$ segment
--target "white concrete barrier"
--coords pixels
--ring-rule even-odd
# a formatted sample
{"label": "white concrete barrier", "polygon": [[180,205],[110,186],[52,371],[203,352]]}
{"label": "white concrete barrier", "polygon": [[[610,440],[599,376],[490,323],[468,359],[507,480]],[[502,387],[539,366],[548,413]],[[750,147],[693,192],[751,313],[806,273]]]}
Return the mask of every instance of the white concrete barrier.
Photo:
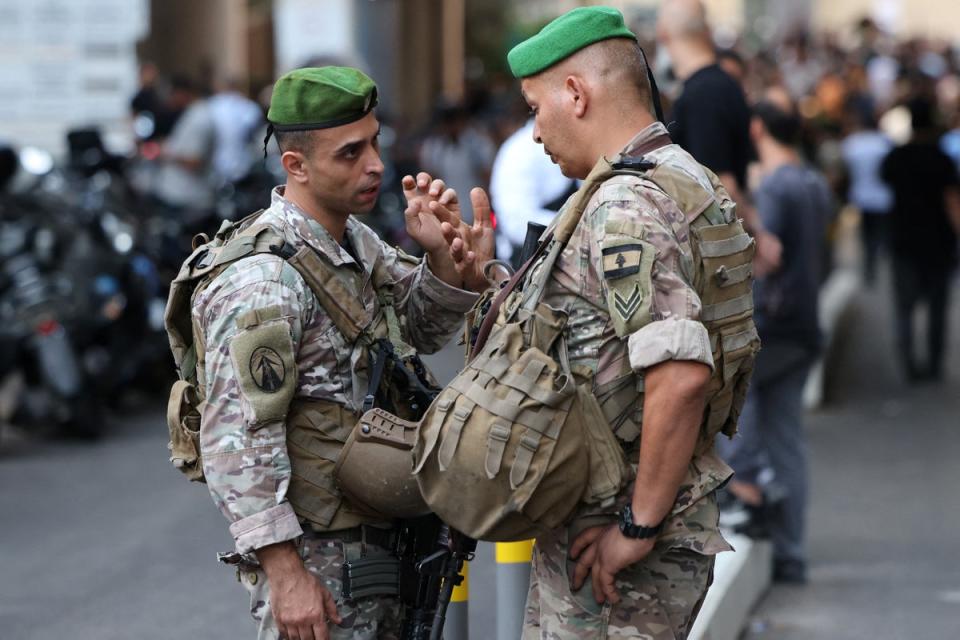
{"label": "white concrete barrier", "polygon": [[752,540],[744,536],[723,532],[737,551],[718,554],[716,563],[713,582],[688,640],[737,640],[746,624],[752,611],[770,586],[772,570],[772,548],[769,542]]}

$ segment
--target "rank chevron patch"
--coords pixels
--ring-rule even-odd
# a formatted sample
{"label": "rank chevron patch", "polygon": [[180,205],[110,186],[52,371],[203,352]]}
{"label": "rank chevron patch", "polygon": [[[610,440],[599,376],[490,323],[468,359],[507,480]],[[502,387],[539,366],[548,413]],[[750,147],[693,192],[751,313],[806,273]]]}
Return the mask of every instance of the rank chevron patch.
{"label": "rank chevron patch", "polygon": [[624,321],[628,320],[637,310],[641,305],[643,298],[639,284],[634,284],[633,290],[629,297],[625,299],[619,291],[613,290],[613,300],[615,309]]}

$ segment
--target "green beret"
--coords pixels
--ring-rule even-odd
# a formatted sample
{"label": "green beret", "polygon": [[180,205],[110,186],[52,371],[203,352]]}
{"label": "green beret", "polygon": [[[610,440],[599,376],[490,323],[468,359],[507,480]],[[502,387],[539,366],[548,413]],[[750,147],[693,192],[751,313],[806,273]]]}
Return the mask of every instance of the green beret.
{"label": "green beret", "polygon": [[358,69],[343,67],[327,66],[318,68],[298,68],[284,75],[275,83],[267,119],[277,131],[291,131],[337,127],[359,120],[371,111],[377,104],[377,88],[372,79]]}
{"label": "green beret", "polygon": [[515,46],[508,53],[508,62],[514,77],[523,78],[538,74],[587,46],[603,40],[614,38],[629,38],[636,41],[636,35],[626,27],[622,14],[614,8],[599,6],[589,6],[574,9],[550,22],[537,34]]}

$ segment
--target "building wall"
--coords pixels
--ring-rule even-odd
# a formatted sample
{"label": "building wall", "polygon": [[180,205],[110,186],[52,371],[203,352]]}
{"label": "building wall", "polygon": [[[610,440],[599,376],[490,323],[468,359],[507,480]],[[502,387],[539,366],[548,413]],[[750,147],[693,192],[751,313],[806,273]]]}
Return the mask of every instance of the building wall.
{"label": "building wall", "polygon": [[149,10],[145,0],[0,0],[0,140],[20,146],[36,145],[58,153],[65,148],[64,135],[69,128],[100,126],[109,146],[119,149],[129,145],[127,120],[129,101],[137,86],[136,43],[147,30]]}
{"label": "building wall", "polygon": [[141,46],[141,57],[155,61],[164,74],[182,74],[209,85],[219,78],[246,77],[249,72],[248,0],[151,0],[150,33]]}

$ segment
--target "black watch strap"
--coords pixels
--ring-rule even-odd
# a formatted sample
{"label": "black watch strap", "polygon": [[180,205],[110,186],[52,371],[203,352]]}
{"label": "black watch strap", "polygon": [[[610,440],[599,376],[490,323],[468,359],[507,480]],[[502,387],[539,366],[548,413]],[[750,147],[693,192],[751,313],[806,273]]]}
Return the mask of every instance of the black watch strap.
{"label": "black watch strap", "polygon": [[622,534],[626,537],[634,539],[646,539],[651,538],[659,534],[663,528],[665,520],[654,526],[646,526],[634,524],[632,508],[629,504],[624,506],[620,514],[619,528]]}

